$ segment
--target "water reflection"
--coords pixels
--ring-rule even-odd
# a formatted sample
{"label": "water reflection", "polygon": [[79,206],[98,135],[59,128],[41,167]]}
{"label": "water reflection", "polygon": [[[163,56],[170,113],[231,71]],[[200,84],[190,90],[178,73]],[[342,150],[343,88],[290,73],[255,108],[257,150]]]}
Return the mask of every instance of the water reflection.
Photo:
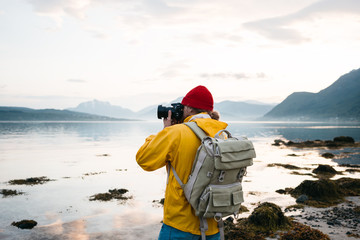
{"label": "water reflection", "polygon": [[70,135],[75,135],[80,138],[95,141],[108,141],[115,136],[128,136],[128,134],[136,135],[140,133],[142,134],[147,133],[155,133],[161,130],[162,128],[161,122],[144,122],[138,121],[140,122],[0,122],[0,138],[20,137],[37,135],[46,136],[53,136],[61,134]]}

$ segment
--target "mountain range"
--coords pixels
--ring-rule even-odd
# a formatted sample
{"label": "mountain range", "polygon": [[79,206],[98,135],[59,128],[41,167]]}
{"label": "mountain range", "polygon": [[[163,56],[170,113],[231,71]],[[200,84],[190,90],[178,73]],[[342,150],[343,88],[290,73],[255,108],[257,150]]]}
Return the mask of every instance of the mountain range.
{"label": "mountain range", "polygon": [[[129,118],[145,120],[157,120],[157,109],[158,105],[150,106],[141,110],[137,112],[132,111],[129,109],[118,106],[111,105],[109,102],[97,101],[99,100],[94,100],[79,104],[77,107],[67,109],[67,110],[86,113],[100,115],[117,118]],[[262,116],[273,108],[276,105],[256,103],[252,103],[229,101],[224,101],[222,102],[214,104],[214,109],[220,112],[221,118],[224,120],[254,120]],[[170,102],[172,103],[181,102],[182,96]],[[159,105],[170,106],[170,103],[163,103]]]}
{"label": "mountain range", "polygon": [[38,110],[29,108],[19,107],[0,107],[0,121],[114,121],[125,120],[123,119],[117,119],[109,117],[77,112],[65,110],[47,109],[42,109]]}
{"label": "mountain range", "polygon": [[[214,109],[220,112],[221,120],[227,121],[232,120],[287,120],[291,121],[295,120],[312,121],[353,121],[360,122],[360,68],[343,75],[331,85],[317,93],[305,92],[294,92],[278,105],[249,102],[224,101],[214,104]],[[38,110],[20,107],[0,107],[0,121],[105,121],[136,120],[157,120],[157,109],[158,105],[149,106],[139,111],[135,112],[129,109],[119,106],[112,105],[108,102],[94,100],[81,103],[76,107],[64,110],[48,109],[42,109]],[[182,96],[170,102],[172,103],[181,102]],[[160,103],[161,105],[170,106],[170,103]]]}
{"label": "mountain range", "polygon": [[360,121],[360,68],[343,75],[331,85],[317,93],[303,92],[295,92],[290,95],[282,102],[275,107],[270,111],[264,115],[263,120],[307,120],[305,121],[313,120],[328,121],[341,120]]}

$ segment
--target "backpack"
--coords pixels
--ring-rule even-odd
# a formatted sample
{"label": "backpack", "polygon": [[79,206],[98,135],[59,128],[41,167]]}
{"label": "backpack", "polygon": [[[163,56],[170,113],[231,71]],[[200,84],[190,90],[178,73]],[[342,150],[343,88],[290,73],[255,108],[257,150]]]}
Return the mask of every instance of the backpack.
{"label": "backpack", "polygon": [[[242,188],[242,179],[246,172],[246,167],[253,164],[253,160],[256,156],[252,142],[245,138],[240,140],[231,136],[231,134],[226,130],[219,131],[214,138],[207,136],[203,130],[195,122],[184,123],[201,139],[201,144],[198,149],[193,164],[191,173],[186,184],[182,183],[173,166],[170,165],[168,169],[173,171],[175,177],[182,188],[186,198],[195,211],[195,215],[200,218],[200,227],[202,240],[206,239],[205,233],[208,228],[206,218],[214,218],[218,223],[221,239],[224,239],[224,227],[222,218],[233,214],[237,215],[242,202],[244,202]],[[224,133],[228,134],[226,139],[220,139]]]}

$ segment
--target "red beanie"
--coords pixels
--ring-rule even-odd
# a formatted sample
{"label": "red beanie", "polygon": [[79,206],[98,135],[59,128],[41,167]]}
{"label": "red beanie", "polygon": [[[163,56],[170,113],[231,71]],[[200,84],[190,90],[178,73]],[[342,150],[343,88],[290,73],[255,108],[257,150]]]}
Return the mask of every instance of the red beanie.
{"label": "red beanie", "polygon": [[208,89],[204,86],[199,85],[188,92],[181,102],[183,105],[195,108],[210,111],[214,110],[213,109],[213,99],[212,95]]}

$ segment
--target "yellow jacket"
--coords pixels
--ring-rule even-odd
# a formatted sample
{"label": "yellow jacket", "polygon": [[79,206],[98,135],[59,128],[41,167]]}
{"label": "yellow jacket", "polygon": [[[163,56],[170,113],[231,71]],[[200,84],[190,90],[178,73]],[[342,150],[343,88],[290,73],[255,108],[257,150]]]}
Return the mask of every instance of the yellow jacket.
{"label": "yellow jacket", "polygon": [[[183,124],[176,124],[165,128],[156,135],[152,135],[148,137],[143,145],[138,151],[136,157],[137,162],[145,171],[153,171],[165,166],[169,161],[175,169],[181,180],[185,184],[191,172],[192,164],[196,154],[197,149],[200,145],[200,141],[190,128]],[[185,232],[200,235],[201,233],[199,228],[200,224],[199,219],[195,214],[193,209],[186,199],[182,189],[175,178],[171,170],[168,181],[165,193],[164,214],[163,223]],[[198,126],[204,130],[209,136],[214,137],[217,132],[227,127],[226,123],[208,118],[198,118],[192,121],[197,122]],[[212,235],[218,232],[217,222],[213,219],[208,219],[208,230],[205,235]],[[183,122],[187,122],[194,116],[190,116]]]}

